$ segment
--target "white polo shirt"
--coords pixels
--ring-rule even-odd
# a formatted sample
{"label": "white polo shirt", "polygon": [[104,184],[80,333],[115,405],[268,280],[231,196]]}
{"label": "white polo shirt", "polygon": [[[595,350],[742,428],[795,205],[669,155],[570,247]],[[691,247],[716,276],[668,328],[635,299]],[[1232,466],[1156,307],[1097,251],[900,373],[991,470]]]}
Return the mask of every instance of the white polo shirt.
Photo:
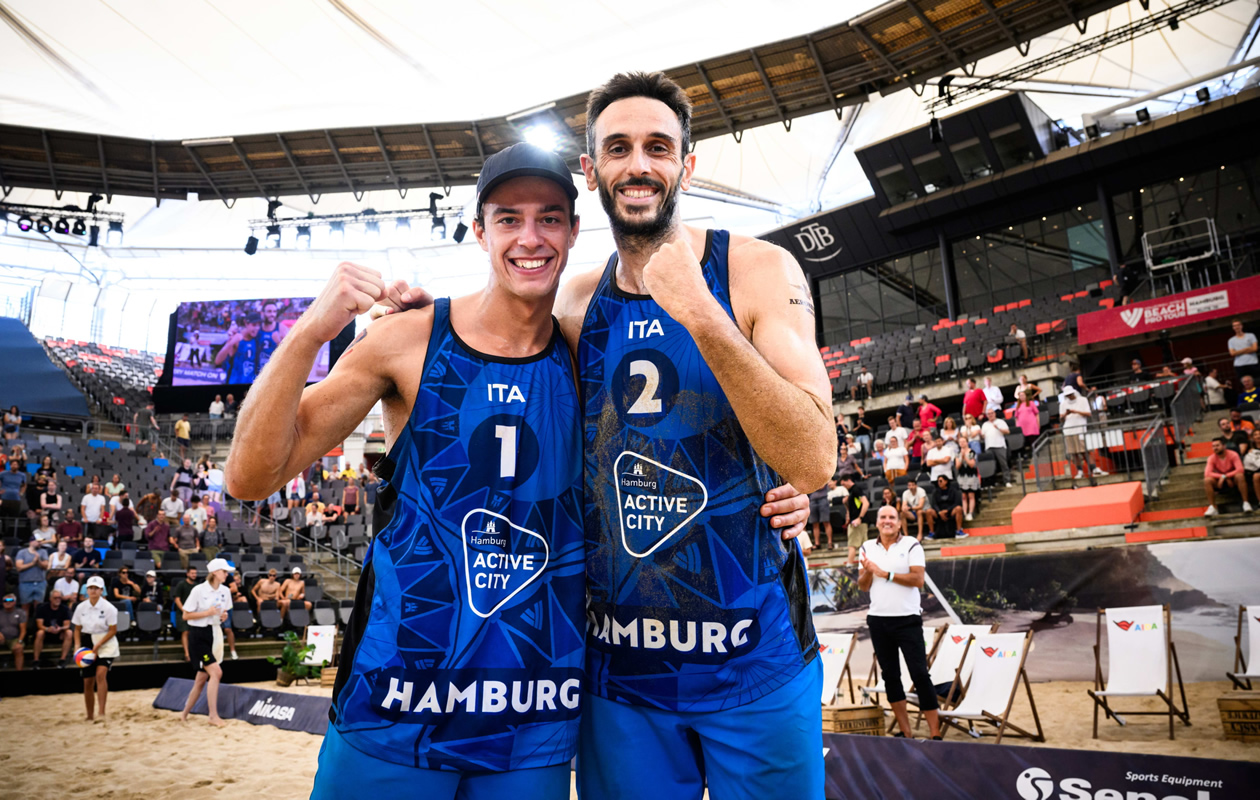
{"label": "white polo shirt", "polygon": [[[862,554],[883,571],[888,571],[895,575],[909,573],[913,566],[925,567],[925,556],[923,548],[914,537],[903,535],[886,550],[880,543],[879,538],[867,540],[861,547]],[[899,584],[880,578],[875,578],[870,589],[871,600],[868,616],[893,617],[921,615],[920,589]]]}
{"label": "white polo shirt", "polygon": [[[229,611],[233,608],[230,591],[225,584],[221,584],[216,588],[212,588],[207,580],[196,585],[184,602],[183,606],[185,612],[192,613],[210,610],[212,608],[222,611]],[[217,614],[185,621],[190,627],[201,627],[220,626],[220,620]]]}

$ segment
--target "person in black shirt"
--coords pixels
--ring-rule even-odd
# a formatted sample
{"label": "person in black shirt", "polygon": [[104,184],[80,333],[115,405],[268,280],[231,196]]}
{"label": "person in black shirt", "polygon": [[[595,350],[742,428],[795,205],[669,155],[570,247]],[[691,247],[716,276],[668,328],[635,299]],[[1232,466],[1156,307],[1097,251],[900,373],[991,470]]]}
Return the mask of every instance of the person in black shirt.
{"label": "person in black shirt", "polygon": [[94,541],[92,537],[85,537],[83,540],[83,546],[72,554],[72,565],[77,569],[95,569],[101,567],[101,558],[98,551],[96,550]]}
{"label": "person in black shirt", "polygon": [[162,590],[163,588],[157,578],[157,573],[153,570],[148,570],[145,574],[145,581],[140,588],[140,600],[143,602],[149,602],[158,606],[158,610],[161,611],[162,601]]}
{"label": "person in black shirt", "polygon": [[966,538],[967,534],[961,530],[964,515],[960,490],[946,475],[940,475],[936,482],[936,487],[931,496],[931,508],[925,512],[928,523],[932,530],[926,538]]}
{"label": "person in black shirt", "polygon": [[62,600],[61,593],[52,591],[48,600],[38,606],[35,614],[37,627],[34,646],[34,668],[38,669],[42,651],[46,638],[61,639],[61,656],[57,666],[65,668],[73,642],[73,627],[70,623],[71,615],[69,608]]}
{"label": "person in black shirt", "polygon": [[913,428],[915,420],[918,420],[917,405],[914,400],[913,395],[908,393],[903,402],[896,408],[896,415],[902,427],[908,430]]}
{"label": "person in black shirt", "polygon": [[141,593],[140,586],[130,579],[128,568],[124,567],[118,570],[117,577],[111,582],[109,600],[114,601],[122,601],[129,616],[134,619],[134,610],[133,599],[139,597]]}
{"label": "person in black shirt", "polygon": [[868,456],[871,451],[872,440],[874,433],[873,429],[867,422],[865,418],[865,411],[864,407],[859,407],[857,411],[857,415],[850,432],[854,435],[856,441],[862,445],[862,449],[861,453],[863,457]]}
{"label": "person in black shirt", "polygon": [[1245,456],[1249,450],[1250,444],[1249,431],[1242,429],[1234,430],[1228,418],[1222,418],[1217,421],[1221,434],[1220,438],[1224,440],[1228,449],[1238,452],[1240,456]]}

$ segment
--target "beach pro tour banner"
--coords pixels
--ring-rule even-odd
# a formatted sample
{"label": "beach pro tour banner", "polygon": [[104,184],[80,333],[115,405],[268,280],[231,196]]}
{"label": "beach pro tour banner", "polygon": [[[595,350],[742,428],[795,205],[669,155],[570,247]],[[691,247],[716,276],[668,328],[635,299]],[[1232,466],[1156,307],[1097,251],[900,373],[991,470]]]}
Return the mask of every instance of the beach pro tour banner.
{"label": "beach pro tour banner", "polygon": [[1078,341],[1082,345],[1125,338],[1246,313],[1260,309],[1260,277],[1251,277],[1138,303],[1083,314],[1078,317]]}
{"label": "beach pro tour banner", "polygon": [[[315,298],[272,298],[268,299],[182,302],[174,315],[166,366],[172,371],[171,386],[244,385],[253,383],[294,324]],[[325,344],[320,350],[306,383],[312,383],[326,377],[331,366],[329,344]]]}
{"label": "beach pro tour banner", "polygon": [[[1252,762],[990,744],[966,742],[927,742],[861,735],[823,734],[826,800],[1009,800],[1231,800],[1254,796],[1260,783],[1260,765]],[[965,736],[953,730],[949,736]]]}
{"label": "beach pro tour banner", "polygon": [[[331,698],[278,691],[262,690],[221,683],[218,694],[219,714],[225,719],[239,719],[258,725],[270,725],[283,729],[323,735],[328,727]],[[193,684],[193,680],[169,677],[152,704],[156,708],[174,711],[182,711]],[[192,710],[194,714],[208,714],[207,695],[204,691]]]}

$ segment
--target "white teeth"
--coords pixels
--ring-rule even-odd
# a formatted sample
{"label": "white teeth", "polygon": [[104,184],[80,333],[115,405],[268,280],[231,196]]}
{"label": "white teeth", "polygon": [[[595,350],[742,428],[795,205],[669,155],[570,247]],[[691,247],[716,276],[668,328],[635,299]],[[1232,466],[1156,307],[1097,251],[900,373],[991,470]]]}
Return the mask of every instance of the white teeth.
{"label": "white teeth", "polygon": [[514,262],[519,268],[529,270],[541,268],[546,263],[547,259],[515,259]]}
{"label": "white teeth", "polygon": [[652,196],[655,192],[652,190],[637,190],[627,189],[622,192],[627,196],[633,198],[646,198]]}

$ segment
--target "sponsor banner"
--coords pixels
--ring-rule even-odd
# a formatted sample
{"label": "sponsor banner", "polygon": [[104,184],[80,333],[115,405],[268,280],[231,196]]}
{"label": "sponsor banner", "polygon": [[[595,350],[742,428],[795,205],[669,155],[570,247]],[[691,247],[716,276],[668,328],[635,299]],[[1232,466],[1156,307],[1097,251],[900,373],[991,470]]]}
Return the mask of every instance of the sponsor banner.
{"label": "sponsor banner", "polygon": [[[218,694],[219,714],[225,719],[241,719],[256,725],[272,725],[282,729],[323,735],[328,727],[331,698],[276,691],[262,690],[221,683]],[[181,711],[195,682],[182,678],[169,678],[154,700],[153,707],[167,710]],[[196,714],[208,714],[207,695],[204,691],[192,710]]]}
{"label": "sponsor banner", "polygon": [[1253,796],[1260,779],[1260,764],[1238,761],[1003,745],[997,746],[960,742],[927,742],[860,735],[824,734],[825,796],[828,800],[916,800],[973,800],[977,798],[1036,800],[1223,800]]}
{"label": "sponsor banner", "polygon": [[1251,277],[1120,307],[1082,314],[1078,318],[1078,341],[1082,345],[1124,338],[1245,313],[1260,309],[1260,277]]}

